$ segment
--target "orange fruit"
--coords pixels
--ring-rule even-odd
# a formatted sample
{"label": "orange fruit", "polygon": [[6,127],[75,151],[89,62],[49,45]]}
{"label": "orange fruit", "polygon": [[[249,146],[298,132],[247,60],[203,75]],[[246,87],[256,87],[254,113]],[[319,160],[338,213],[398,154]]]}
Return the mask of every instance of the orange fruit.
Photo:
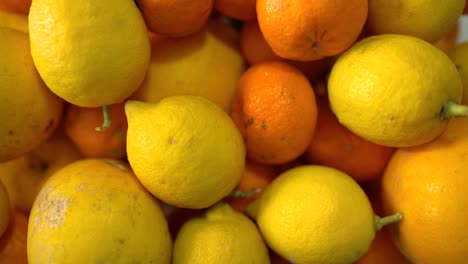
{"label": "orange fruit", "polygon": [[340,123],[330,108],[327,96],[320,96],[317,98],[318,112],[319,112],[316,130],[311,143],[307,150],[306,155],[308,161],[312,164],[319,164],[336,168],[348,174],[359,182],[371,180],[380,176],[389,160],[394,150],[393,148],[379,145],[366,140],[354,134]]}
{"label": "orange fruit", "polygon": [[356,40],[364,26],[367,17],[368,9],[368,0],[337,0],[333,1],[323,0],[257,0],[256,6],[258,20],[261,30],[267,41],[275,53],[284,58],[307,61],[308,60],[316,60],[328,56],[335,55],[342,52],[351,46]]}
{"label": "orange fruit", "polygon": [[27,264],[27,237],[28,221],[28,217],[19,211],[17,210],[12,210],[9,225],[4,235],[0,237],[0,264]]}
{"label": "orange fruit", "polygon": [[468,189],[468,118],[456,118],[451,121],[443,134],[433,141],[419,146],[398,149],[393,156],[386,169],[382,179],[381,192],[382,206],[384,213],[398,211],[403,213],[403,220],[389,227],[396,242],[402,253],[413,263],[466,263],[468,256],[468,230],[466,226],[468,215],[468,197],[465,193]]}
{"label": "orange fruit", "polygon": [[[257,22],[254,21],[243,23],[240,34],[240,46],[242,53],[248,64],[252,65],[268,60],[278,60],[282,58],[273,51],[265,39]],[[317,78],[325,74],[331,67],[330,58],[323,58],[323,59],[311,61],[301,61],[285,60],[289,63],[297,67],[309,78]]]}
{"label": "orange fruit", "polygon": [[214,5],[215,10],[221,14],[228,17],[243,21],[250,21],[256,19],[256,0],[215,0]]}
{"label": "orange fruit", "polygon": [[96,130],[103,122],[103,117],[102,108],[85,108],[70,104],[66,112],[64,123],[66,135],[70,138],[84,157],[101,158],[112,158],[121,159],[125,157],[126,153],[126,142],[127,122],[124,109],[124,103],[119,103],[110,106],[112,125],[105,130],[101,131]]}
{"label": "orange fruit", "polygon": [[0,0],[0,9],[8,10],[17,13],[29,14],[29,9],[31,5],[32,0]]}
{"label": "orange fruit", "polygon": [[459,30],[460,26],[458,22],[455,27],[453,27],[451,31],[450,31],[446,34],[440,39],[436,42],[433,44],[437,47],[446,52],[452,48],[456,43],[459,32]]}
{"label": "orange fruit", "polygon": [[139,0],[138,2],[144,18],[147,25],[150,30],[156,33],[173,37],[179,37],[189,35],[200,30],[207,21],[210,14],[213,8],[213,0],[199,0],[195,1],[191,0]]}
{"label": "orange fruit", "polygon": [[302,72],[290,64],[280,61],[267,61],[252,66],[241,76],[236,93],[233,100],[231,116],[244,137],[247,153],[247,157],[256,162],[270,164],[281,164],[295,159],[304,153],[310,142],[315,128],[317,117],[317,110],[314,92],[311,85]]}
{"label": "orange fruit", "polygon": [[272,166],[268,165],[261,164],[248,160],[247,159],[244,172],[241,177],[240,181],[236,189],[242,191],[249,191],[258,188],[259,192],[247,197],[235,197],[229,196],[225,199],[231,206],[231,207],[240,212],[244,212],[248,204],[258,198],[263,190],[272,181],[276,174]]}

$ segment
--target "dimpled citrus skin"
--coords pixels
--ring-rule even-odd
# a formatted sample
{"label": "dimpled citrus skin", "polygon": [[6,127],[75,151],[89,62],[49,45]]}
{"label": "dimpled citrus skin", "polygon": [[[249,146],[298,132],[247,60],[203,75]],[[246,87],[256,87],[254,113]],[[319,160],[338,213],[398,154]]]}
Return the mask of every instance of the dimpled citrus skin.
{"label": "dimpled citrus skin", "polygon": [[41,79],[34,66],[29,49],[30,47],[28,35],[22,32],[13,29],[0,27],[0,140],[0,162],[11,160],[19,157],[31,151],[47,140],[57,126],[61,118],[64,105],[63,101],[49,90]]}
{"label": "dimpled citrus skin", "polygon": [[200,96],[173,96],[163,99],[158,103],[148,103],[136,101],[127,101],[125,108],[128,121],[127,144],[127,155],[131,166],[142,183],[151,193],[166,203],[179,207],[197,209],[209,207],[230,193],[238,183],[243,172],[245,160],[245,148],[242,137],[234,123],[224,111],[214,103]]}
{"label": "dimpled citrus skin", "polygon": [[338,170],[324,166],[304,165],[288,170],[276,178],[264,191],[261,197],[257,200],[255,217],[260,230],[269,247],[284,258],[295,263],[351,263],[356,260],[367,251],[375,235],[373,211],[365,193],[351,177]]}
{"label": "dimpled citrus skin", "polygon": [[44,263],[153,263],[170,264],[172,245],[167,222],[159,202],[144,188],[125,163],[116,160],[98,159],[84,159],[68,165],[55,173],[44,185],[35,201],[29,219],[27,244],[28,258],[29,264]]}
{"label": "dimpled citrus skin", "polygon": [[403,220],[399,223],[389,226],[394,240],[402,252],[414,263],[436,264],[441,263],[466,263],[468,256],[468,230],[466,226],[468,215],[468,197],[466,193],[468,186],[468,118],[456,118],[449,123],[445,132],[435,140],[427,144],[419,146],[397,150],[388,165],[382,179],[381,188],[381,196],[384,213],[396,210],[401,211],[404,216]]}
{"label": "dimpled citrus skin", "polygon": [[243,263],[269,264],[270,261],[267,248],[259,231],[254,223],[243,214],[235,211],[228,205],[224,203],[219,203],[208,210],[204,216],[190,219],[183,225],[176,238],[174,243],[173,264],[197,263],[199,264],[220,263],[232,264]]}
{"label": "dimpled citrus skin", "polygon": [[448,120],[441,120],[441,113],[446,103],[450,101],[460,103],[462,96],[462,83],[455,66],[443,52],[429,43],[414,37],[400,35],[389,34],[369,37],[360,41],[338,58],[331,71],[328,83],[329,98],[331,107],[340,122],[346,127],[359,136],[377,144],[396,147],[403,147],[421,144],[432,140],[442,133],[446,126]]}
{"label": "dimpled citrus skin", "polygon": [[31,6],[29,16],[29,28],[31,43],[31,53],[39,73],[50,89],[65,100],[73,104],[84,107],[95,107],[112,104],[122,101],[137,89],[143,80],[149,63],[150,53],[149,39],[144,21],[133,0],[100,1],[34,0]]}

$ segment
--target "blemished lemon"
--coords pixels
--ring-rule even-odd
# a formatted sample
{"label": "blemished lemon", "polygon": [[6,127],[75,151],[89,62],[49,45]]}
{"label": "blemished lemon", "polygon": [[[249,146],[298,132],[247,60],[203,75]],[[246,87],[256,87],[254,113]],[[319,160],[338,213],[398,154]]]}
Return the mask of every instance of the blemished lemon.
{"label": "blemished lemon", "polygon": [[338,170],[329,167],[313,165],[302,165],[289,170],[278,176],[264,191],[260,198],[247,206],[247,213],[254,218],[268,246],[275,252],[292,263],[352,263],[366,253],[378,230],[384,225],[397,221],[401,218],[401,214],[397,213],[388,217],[380,218],[374,214],[370,203],[366,195],[359,185],[348,175]]}
{"label": "blemished lemon", "polygon": [[46,140],[50,136],[57,126],[60,121],[64,105],[64,101],[50,91],[41,79],[35,68],[30,51],[30,42],[27,34],[13,29],[0,27],[0,140],[0,163],[17,158],[33,150]]}
{"label": "blemished lemon", "polygon": [[[14,208],[19,209],[23,212],[28,212],[30,211],[34,201],[42,186],[49,177],[58,170],[68,164],[81,158],[81,155],[71,141],[64,135],[58,133],[54,133],[49,139],[37,148],[18,158],[6,162],[0,163],[0,182],[4,184],[10,199],[10,203]],[[59,128],[55,131],[59,133]]]}
{"label": "blemished lemon", "polygon": [[10,208],[8,195],[6,190],[1,181],[0,184],[0,237],[1,237],[7,228],[9,222],[10,212]]}
{"label": "blemished lemon", "polygon": [[414,36],[425,40],[432,43],[438,40],[452,29],[457,23],[459,18],[463,11],[465,4],[465,0],[452,0],[448,1],[432,0],[413,0],[399,1],[377,0],[369,0],[369,10],[367,22],[367,28],[370,34],[400,34]]}
{"label": "blemished lemon", "polygon": [[80,1],[56,0],[33,0],[29,14],[29,29],[31,44],[31,51],[34,62],[41,77],[52,91],[65,100],[73,104],[84,107],[97,107],[121,102],[134,92],[143,80],[150,60],[150,46],[146,27],[141,14],[133,0],[97,1],[88,0]]}
{"label": "blemished lemon", "polygon": [[450,58],[456,66],[456,67],[460,74],[463,85],[463,93],[462,104],[468,104],[468,41],[457,44],[450,49],[447,53]]}
{"label": "blemished lemon", "polygon": [[28,225],[27,251],[29,264],[44,263],[68,263],[72,264],[93,263],[153,263],[170,264],[172,245],[167,223],[159,202],[141,185],[126,164],[116,160],[92,159],[84,159],[68,165],[55,173],[43,186],[32,208]]}
{"label": "blemished lemon", "polygon": [[215,103],[228,113],[230,109],[232,98],[237,87],[237,83],[246,66],[239,47],[239,33],[230,25],[213,18],[211,18],[203,28],[198,32],[186,37],[176,38],[157,38],[152,43],[151,61],[144,81],[141,86],[130,99],[148,102],[157,102],[166,97],[177,95],[194,95],[203,96]]}
{"label": "blemished lemon", "polygon": [[454,116],[468,114],[467,107],[459,105],[462,98],[462,82],[455,65],[444,52],[425,41],[411,36],[389,34],[368,37],[357,43],[338,58],[331,71],[328,81],[329,100],[332,110],[343,125],[359,136],[377,144],[395,147],[404,147],[422,144],[433,140],[443,132],[449,120]]}
{"label": "blemished lemon", "polygon": [[229,194],[238,183],[243,172],[245,163],[245,147],[241,134],[228,114],[214,103],[200,96],[173,96],[162,99],[159,103],[150,103],[135,101],[127,101],[125,107],[128,122],[127,143],[127,154],[129,162],[136,175],[147,189],[158,198],[167,203],[177,207],[197,209],[209,207]]}
{"label": "blemished lemon", "polygon": [[256,225],[245,215],[236,211],[224,202],[220,202],[206,211],[203,216],[193,218],[184,223],[175,240],[173,256],[173,264],[184,264],[188,263],[209,264],[214,263],[233,264],[244,263],[269,264],[270,260],[267,247]]}

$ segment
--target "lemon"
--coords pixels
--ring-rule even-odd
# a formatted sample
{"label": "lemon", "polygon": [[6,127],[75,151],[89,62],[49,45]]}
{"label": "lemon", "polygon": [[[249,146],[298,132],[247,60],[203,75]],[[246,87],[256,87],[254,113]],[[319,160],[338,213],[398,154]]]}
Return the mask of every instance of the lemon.
{"label": "lemon", "polygon": [[458,105],[462,98],[462,82],[455,66],[445,53],[427,42],[417,38],[403,35],[389,34],[369,37],[361,40],[338,58],[331,71],[328,82],[328,89],[331,108],[341,123],[356,134],[377,144],[396,147],[404,147],[421,144],[431,141],[442,133],[452,116],[468,114],[465,106]]}
{"label": "lemon", "polygon": [[197,263],[202,264],[220,263],[227,264],[249,263],[262,264],[269,264],[270,261],[267,247],[257,227],[249,218],[233,209],[227,203],[221,202],[206,211],[203,216],[193,218],[184,223],[177,235],[174,245],[173,260],[173,264]]}
{"label": "lemon", "polygon": [[115,160],[84,159],[68,165],[55,173],[44,185],[34,203],[29,219],[27,244],[28,260],[30,264],[41,263],[68,263],[72,264],[93,263],[170,263],[172,245],[167,223],[159,202],[149,193],[143,187],[125,164]]}
{"label": "lemon", "polygon": [[64,102],[50,91],[41,79],[35,68],[33,61],[31,57],[29,39],[27,34],[13,29],[0,27],[0,131],[0,162],[6,161],[17,158],[34,149],[46,140],[52,134],[60,120],[63,110]]}
{"label": "lemon", "polygon": [[187,37],[175,38],[157,38],[152,43],[152,50],[150,66],[145,79],[141,86],[131,98],[135,100],[150,102],[157,102],[166,97],[176,95],[194,95],[203,96],[215,103],[228,113],[238,80],[245,68],[245,63],[239,48],[239,33],[234,30],[231,25],[212,18],[207,23],[200,31]]}
{"label": "lemon", "polygon": [[64,135],[55,132],[48,140],[32,151],[18,158],[6,162],[0,163],[0,180],[4,185],[7,191],[12,206],[25,212],[29,212],[36,197],[45,181],[55,172],[66,165],[81,158],[81,156],[76,148],[70,140]]}
{"label": "lemon", "polygon": [[9,221],[10,211],[9,200],[7,192],[5,188],[1,182],[0,183],[0,237],[1,237],[7,228]]}
{"label": "lemon", "polygon": [[137,89],[143,80],[149,63],[150,53],[149,41],[144,21],[133,0],[74,1],[62,0],[33,0],[29,14],[29,28],[31,43],[31,51],[34,62],[40,75],[51,90],[65,100],[73,104],[84,107],[96,107],[121,102]]}
{"label": "lemon", "polygon": [[403,1],[369,0],[369,9],[367,22],[367,26],[370,34],[400,34],[414,36],[425,40],[432,43],[438,40],[452,29],[457,23],[460,16],[463,12],[465,4],[465,0],[452,0],[448,1],[434,0],[409,0]]}
{"label": "lemon", "polygon": [[275,252],[292,263],[322,264],[329,263],[339,263],[348,264],[353,262],[366,253],[378,230],[384,225],[397,221],[402,217],[399,213],[388,217],[380,218],[374,215],[369,201],[366,195],[359,185],[348,175],[338,170],[328,167],[312,165],[302,165],[289,170],[278,176],[264,191],[260,198],[249,205],[246,211],[256,220],[260,230],[268,246]]}
{"label": "lemon", "polygon": [[130,164],[136,175],[147,189],[154,195],[168,204],[179,207],[196,209],[207,208],[226,196],[236,187],[244,170],[245,154],[245,146],[241,135],[231,118],[217,105],[201,96],[173,96],[162,99],[159,103],[150,103],[135,101],[126,101],[125,110],[128,121],[127,144],[127,154]]}
{"label": "lemon", "polygon": [[450,58],[456,66],[456,67],[460,74],[463,85],[463,93],[462,104],[468,104],[468,41],[457,44],[450,49],[447,53]]}
{"label": "lemon", "polygon": [[0,27],[5,27],[15,29],[22,32],[27,33],[28,33],[28,20],[27,15],[24,14],[14,13],[13,12],[0,9]]}

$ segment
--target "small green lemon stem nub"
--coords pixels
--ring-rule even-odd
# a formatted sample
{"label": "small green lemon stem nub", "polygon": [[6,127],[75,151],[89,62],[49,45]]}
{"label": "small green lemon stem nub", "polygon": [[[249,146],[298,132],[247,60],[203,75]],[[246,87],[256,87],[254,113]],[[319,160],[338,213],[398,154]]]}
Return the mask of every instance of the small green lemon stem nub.
{"label": "small green lemon stem nub", "polygon": [[392,215],[383,217],[375,216],[375,227],[377,231],[381,229],[385,226],[399,221],[403,218],[403,214],[399,212]]}
{"label": "small green lemon stem nub", "polygon": [[466,105],[457,104],[457,103],[453,101],[450,101],[445,104],[441,114],[441,118],[442,120],[449,119],[453,117],[462,116],[468,117],[468,106]]}
{"label": "small green lemon stem nub", "polygon": [[247,198],[261,191],[261,189],[259,188],[255,188],[253,189],[244,191],[242,190],[236,189],[231,192],[229,196],[231,197],[240,198]]}
{"label": "small green lemon stem nub", "polygon": [[96,127],[96,131],[103,131],[110,127],[112,125],[112,121],[111,116],[110,109],[108,105],[104,105],[103,107],[102,105],[103,117],[103,123],[100,127]]}

